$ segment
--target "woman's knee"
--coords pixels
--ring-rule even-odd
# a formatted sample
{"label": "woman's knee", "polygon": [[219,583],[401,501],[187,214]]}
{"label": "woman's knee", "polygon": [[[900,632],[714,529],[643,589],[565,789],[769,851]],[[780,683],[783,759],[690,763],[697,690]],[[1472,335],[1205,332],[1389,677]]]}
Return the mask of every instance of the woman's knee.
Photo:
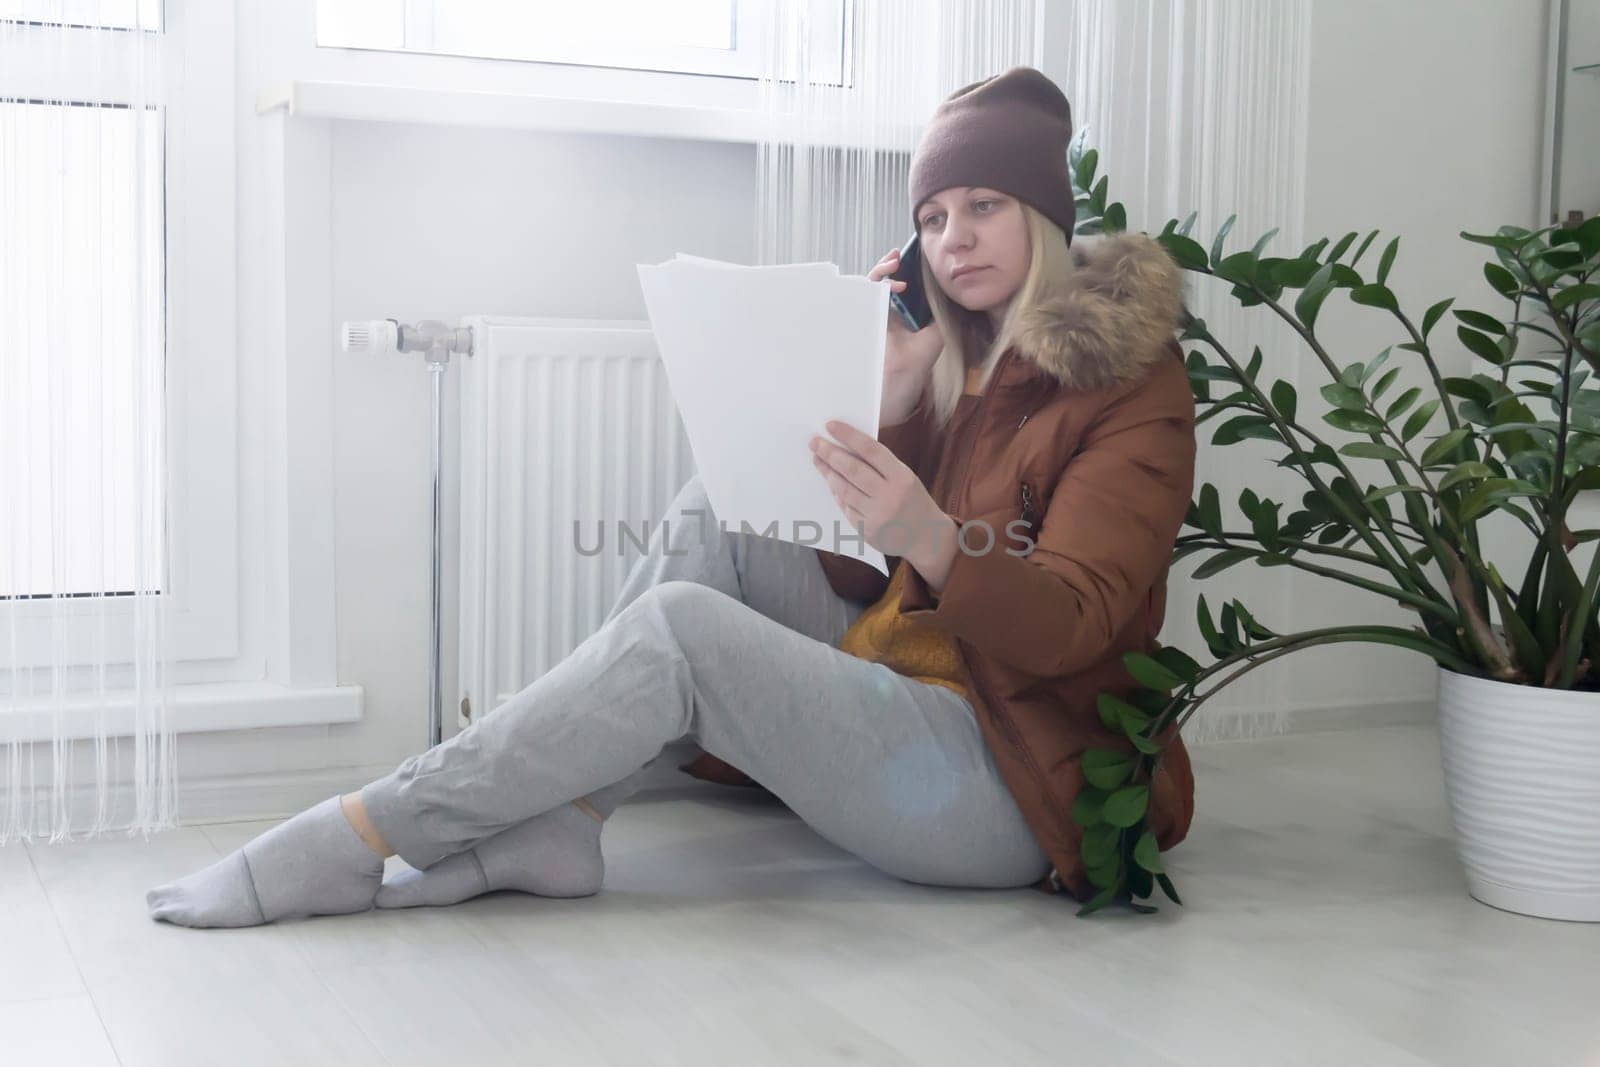
{"label": "woman's knee", "polygon": [[629,606],[625,613],[656,620],[688,655],[698,636],[718,629],[718,621],[735,608],[747,610],[740,602],[712,586],[684,579],[671,579],[650,587]]}
{"label": "woman's knee", "polygon": [[[715,522],[708,494],[701,476],[697,471],[680,488],[676,494],[673,502],[675,510],[668,518],[676,523],[688,522],[691,526],[696,522],[696,512],[704,512],[703,521],[714,528]],[[680,513],[688,510],[687,516]]]}

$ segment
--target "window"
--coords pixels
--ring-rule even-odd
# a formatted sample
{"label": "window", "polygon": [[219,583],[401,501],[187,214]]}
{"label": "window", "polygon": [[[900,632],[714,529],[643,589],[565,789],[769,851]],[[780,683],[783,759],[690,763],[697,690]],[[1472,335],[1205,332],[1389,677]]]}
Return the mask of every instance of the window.
{"label": "window", "polygon": [[[588,0],[573,2],[506,3],[502,0],[317,0],[317,45],[324,47],[388,50],[752,78],[758,75],[762,19],[777,0]],[[811,54],[814,79],[826,70],[836,78],[843,60],[844,0],[806,0],[812,36]]]}
{"label": "window", "polygon": [[[230,664],[238,653],[237,440],[234,411],[235,251],[234,243],[232,5],[178,0],[0,0],[0,309],[9,327],[0,341],[0,496],[8,502],[0,534],[0,597],[24,602],[7,615],[18,624],[0,648],[0,669],[132,660],[138,636],[129,595],[138,583],[170,603],[168,646],[175,659]],[[136,478],[135,411],[162,425],[167,465],[152,477]]]}
{"label": "window", "polygon": [[[5,319],[20,329],[5,368],[6,387],[0,394],[5,459],[0,464],[0,496],[13,507],[5,536],[19,541],[0,563],[0,598],[131,593],[141,581],[165,586],[159,542],[141,545],[143,566],[135,565],[141,515],[161,514],[160,484],[145,484],[146,499],[134,499],[140,483],[135,413],[141,398],[159,396],[160,360],[136,358],[139,343],[159,354],[163,309],[162,114],[158,108],[106,102],[0,101],[0,228],[8,246],[0,258],[0,291],[23,306]],[[151,283],[139,289],[128,282],[147,274]]]}

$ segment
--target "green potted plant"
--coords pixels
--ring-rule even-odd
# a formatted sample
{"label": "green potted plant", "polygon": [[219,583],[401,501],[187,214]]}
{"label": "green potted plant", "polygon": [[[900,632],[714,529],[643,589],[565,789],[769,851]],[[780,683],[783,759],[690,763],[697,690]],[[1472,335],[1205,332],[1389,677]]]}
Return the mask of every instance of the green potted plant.
{"label": "green potted plant", "polygon": [[[1471,896],[1491,905],[1531,915],[1600,922],[1600,604],[1600,550],[1581,573],[1572,553],[1600,531],[1569,528],[1576,495],[1600,485],[1600,388],[1583,386],[1600,361],[1600,219],[1533,231],[1505,225],[1495,233],[1460,235],[1488,250],[1483,308],[1454,308],[1455,298],[1439,300],[1417,318],[1405,313],[1388,282],[1400,245],[1397,237],[1368,257],[1379,231],[1318,240],[1293,257],[1268,256],[1269,231],[1247,249],[1226,252],[1230,217],[1206,249],[1190,236],[1193,214],[1181,224],[1170,219],[1157,238],[1183,269],[1227,285],[1233,298],[1287,323],[1329,378],[1320,391],[1330,409],[1307,419],[1288,380],[1267,381],[1261,349],[1243,359],[1187,312],[1181,333],[1203,441],[1217,448],[1254,438],[1282,447],[1277,465],[1298,472],[1306,490],[1296,506],[1244,491],[1237,502],[1242,521],[1226,521],[1216,486],[1204,483],[1192,502],[1173,560],[1199,555],[1198,580],[1242,564],[1291,567],[1360,588],[1417,613],[1416,626],[1347,625],[1281,635],[1233,598],[1214,616],[1201,594],[1196,615],[1210,662],[1204,665],[1174,646],[1122,657],[1138,688],[1098,696],[1101,719],[1128,737],[1131,750],[1089,749],[1073,818],[1084,827],[1083,855],[1098,894],[1077,911],[1084,916],[1118,899],[1145,913],[1155,885],[1182,904],[1142,817],[1164,735],[1237,677],[1279,657],[1333,642],[1373,642],[1412,650],[1436,662],[1447,797]],[[1340,297],[1391,319],[1396,342],[1364,360],[1339,359],[1316,330],[1327,299]],[[1081,235],[1122,231],[1127,221],[1079,132],[1070,149]],[[1531,540],[1530,560],[1520,571],[1483,553],[1479,524],[1497,512],[1515,518]],[[1447,313],[1475,366],[1469,375],[1445,376],[1435,351]],[[1349,460],[1378,461],[1385,473],[1371,482]],[[1408,362],[1422,383],[1390,390]]]}

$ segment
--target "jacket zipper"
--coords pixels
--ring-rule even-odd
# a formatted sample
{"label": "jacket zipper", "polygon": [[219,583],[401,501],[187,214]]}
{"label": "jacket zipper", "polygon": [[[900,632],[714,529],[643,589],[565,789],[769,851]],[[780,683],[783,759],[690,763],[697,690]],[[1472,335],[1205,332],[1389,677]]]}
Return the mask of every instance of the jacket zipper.
{"label": "jacket zipper", "polygon": [[[1013,722],[993,695],[979,672],[970,669],[970,657],[968,673],[1003,734],[1022,759],[1045,799],[1045,805],[1064,840],[1069,839],[1068,828],[1062,824],[1060,814],[1049,800],[1049,793],[1044,776],[1032,752],[1023,742]],[[947,512],[954,512],[956,502],[968,487],[972,454],[982,435],[982,420],[988,400],[994,391],[992,387],[984,390],[974,417],[976,427],[971,444],[962,458],[961,476],[957,480],[950,496]],[[1003,353],[990,378],[991,386],[1000,380],[1002,371],[1014,356],[1015,348],[1011,347]],[[1057,868],[1053,865],[1049,877],[1052,886],[1058,893],[1062,887]],[[958,638],[958,645],[966,646],[967,642]]]}

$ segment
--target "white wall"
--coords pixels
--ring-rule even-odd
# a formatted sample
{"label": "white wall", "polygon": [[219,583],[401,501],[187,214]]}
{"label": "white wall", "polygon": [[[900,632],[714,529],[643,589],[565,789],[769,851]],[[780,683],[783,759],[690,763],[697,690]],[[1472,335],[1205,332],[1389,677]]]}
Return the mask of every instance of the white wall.
{"label": "white wall", "polygon": [[[1481,274],[1488,249],[1460,239],[1460,231],[1491,232],[1502,223],[1536,227],[1540,168],[1544,32],[1543,5],[1523,0],[1416,0],[1402,4],[1368,0],[1314,3],[1306,232],[1309,239],[1380,228],[1380,241],[1402,238],[1390,285],[1414,322],[1436,301],[1455,295],[1454,308],[1503,309]],[[1346,644],[1290,657],[1264,670],[1279,675],[1292,699],[1329,702],[1420,695],[1431,704],[1435,683],[1433,664],[1417,655],[1365,644]],[[1394,625],[1416,625],[1416,615],[1352,588],[1296,574],[1292,601],[1302,613],[1296,627],[1374,619]],[[1388,316],[1331,299],[1318,330],[1345,361],[1370,358],[1399,340]],[[1430,337],[1449,360],[1440,370],[1446,375],[1478,372],[1454,338],[1456,321],[1448,314]],[[1493,556],[1503,536],[1485,538],[1485,551]],[[1395,351],[1390,366],[1415,357]],[[1365,470],[1377,482],[1382,467]]]}

